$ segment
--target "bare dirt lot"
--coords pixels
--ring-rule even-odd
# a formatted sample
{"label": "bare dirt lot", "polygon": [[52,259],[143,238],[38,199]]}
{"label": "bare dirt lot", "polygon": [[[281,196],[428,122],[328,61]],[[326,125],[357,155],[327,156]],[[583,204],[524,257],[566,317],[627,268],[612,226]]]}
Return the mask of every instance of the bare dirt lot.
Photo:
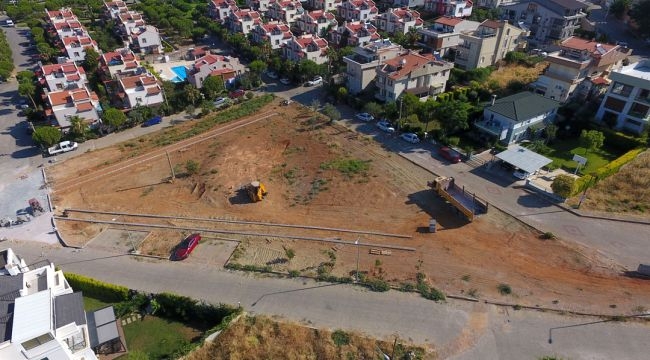
{"label": "bare dirt lot", "polygon": [[[88,153],[56,165],[47,172],[54,189],[53,201],[59,213],[68,208],[206,218],[200,219],[149,218],[68,212],[69,218],[101,220],[107,224],[92,224],[80,221],[58,221],[59,228],[68,242],[81,246],[108,228],[126,228],[118,222],[146,223],[158,225],[138,245],[142,253],[166,257],[183,236],[196,231],[241,242],[228,261],[244,265],[268,266],[275,270],[299,272],[308,275],[327,272],[337,276],[350,276],[359,260],[359,268],[369,275],[399,284],[407,282],[414,283],[418,272],[425,273],[430,284],[452,294],[464,294],[525,305],[535,305],[606,313],[631,313],[650,300],[649,282],[620,275],[617,266],[598,257],[595,251],[557,240],[540,240],[538,232],[495,209],[472,223],[463,221],[425,185],[434,175],[398,156],[385,150],[374,140],[359,135],[339,125],[331,126],[300,105],[281,107],[276,101],[254,116],[212,129],[191,141],[164,148],[156,145],[179,128],[168,130],[110,148]],[[214,220],[241,220],[331,227],[407,235],[411,238],[296,228],[279,228],[262,225],[219,222]],[[252,203],[238,188],[253,180],[261,180],[270,192],[262,202]],[[370,250],[392,245],[413,248],[414,252],[390,249],[390,255],[370,255]],[[345,241],[349,244],[288,239],[286,235]],[[426,231],[430,218],[437,219],[439,231],[433,235]],[[497,289],[498,284],[508,284],[513,292],[503,296]],[[377,245],[358,247],[352,244],[357,240]],[[209,251],[210,241],[201,244],[197,251]],[[179,177],[169,183],[172,167]],[[218,266],[223,260],[206,262]],[[191,122],[178,127],[192,127]]]}

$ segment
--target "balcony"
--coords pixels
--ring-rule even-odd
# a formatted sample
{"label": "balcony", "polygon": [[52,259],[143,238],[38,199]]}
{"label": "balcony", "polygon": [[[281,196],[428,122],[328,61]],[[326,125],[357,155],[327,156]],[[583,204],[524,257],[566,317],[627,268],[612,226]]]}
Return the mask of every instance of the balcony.
{"label": "balcony", "polygon": [[508,129],[508,127],[503,125],[499,122],[494,120],[484,120],[475,123],[475,125],[478,129],[495,136],[501,136],[502,133]]}

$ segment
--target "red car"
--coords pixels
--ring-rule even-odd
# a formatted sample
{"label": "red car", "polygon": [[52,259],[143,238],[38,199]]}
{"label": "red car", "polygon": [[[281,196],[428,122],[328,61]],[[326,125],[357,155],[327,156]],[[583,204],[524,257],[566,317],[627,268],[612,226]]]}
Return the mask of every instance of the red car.
{"label": "red car", "polygon": [[237,89],[239,90],[235,90],[231,92],[230,91],[229,97],[233,99],[241,97],[245,95],[245,90],[241,89]]}
{"label": "red car", "polygon": [[443,157],[452,163],[457,163],[461,162],[461,157],[459,153],[453,150],[448,147],[441,147],[438,152]]}
{"label": "red car", "polygon": [[201,239],[199,232],[194,234],[190,235],[179,244],[176,248],[173,255],[173,259],[178,261],[186,259],[192,252],[199,243]]}

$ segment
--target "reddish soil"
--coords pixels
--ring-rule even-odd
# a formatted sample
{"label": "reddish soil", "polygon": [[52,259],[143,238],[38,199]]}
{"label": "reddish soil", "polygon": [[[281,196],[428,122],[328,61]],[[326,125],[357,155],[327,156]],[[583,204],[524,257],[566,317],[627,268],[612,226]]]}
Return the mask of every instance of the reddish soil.
{"label": "reddish soil", "polygon": [[[329,126],[298,104],[280,108],[276,102],[263,111],[276,111],[277,115],[193,145],[168,151],[176,172],[184,172],[188,160],[199,163],[199,172],[168,182],[170,169],[166,156],[160,156],[109,174],[104,170],[142,154],[162,152],[155,144],[156,138],[172,136],[166,131],[110,148],[88,153],[57,165],[47,174],[53,182],[56,209],[74,208],[194,217],[219,218],[334,227],[411,235],[411,239],[361,235],[361,242],[414,247],[414,252],[393,250],[390,256],[371,255],[366,247],[360,250],[360,270],[395,283],[414,282],[417,272],[425,273],[430,284],[451,294],[467,294],[512,303],[605,313],[629,313],[650,299],[647,282],[619,275],[616,265],[600,259],[594,252],[560,240],[540,240],[539,233],[495,209],[472,223],[461,219],[425,185],[434,176],[399,156],[386,151],[376,142],[339,126]],[[283,239],[270,235],[264,237],[218,234],[244,242],[230,260],[245,264],[264,265],[292,248],[296,256],[290,261],[272,266],[278,270],[298,270],[313,275],[318,265],[335,257],[333,275],[348,275],[356,267],[357,247],[349,245]],[[354,242],[358,235],[333,232],[248,226],[168,219],[154,223],[191,228],[215,228],[227,230],[333,238]],[[166,256],[182,234],[191,230],[152,232],[143,242],[141,252]],[[59,226],[67,241],[83,245],[109,225],[90,225],[84,222],[59,221]],[[346,176],[336,169],[323,169],[322,164],[339,159],[368,160],[370,169]],[[252,180],[262,180],[270,194],[261,202],[252,204],[238,189]],[[69,217],[111,220],[117,216],[70,213]],[[72,187],[65,185],[88,174],[97,174],[92,180]],[[430,235],[426,230],[430,218],[437,219],[440,231]],[[512,295],[499,295],[496,285],[509,284]],[[138,218],[134,222],[154,221]]]}

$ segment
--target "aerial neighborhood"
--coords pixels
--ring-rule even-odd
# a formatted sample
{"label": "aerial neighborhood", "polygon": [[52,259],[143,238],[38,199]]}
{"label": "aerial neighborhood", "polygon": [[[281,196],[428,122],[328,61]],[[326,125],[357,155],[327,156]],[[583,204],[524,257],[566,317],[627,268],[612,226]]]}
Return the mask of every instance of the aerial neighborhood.
{"label": "aerial neighborhood", "polygon": [[650,56],[650,0],[127,0],[50,1],[17,0],[0,3],[0,97],[4,97],[0,128],[0,303],[0,359],[307,359],[530,359],[645,358],[650,351],[647,338],[650,315]]}

